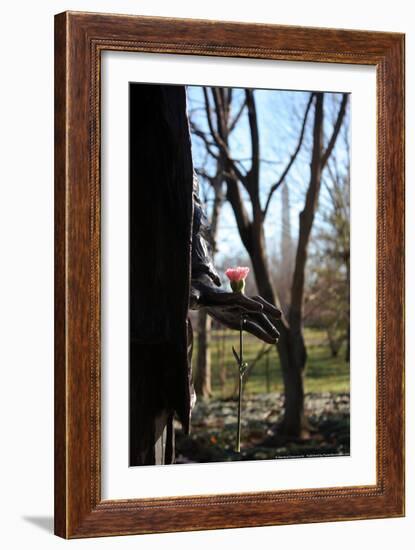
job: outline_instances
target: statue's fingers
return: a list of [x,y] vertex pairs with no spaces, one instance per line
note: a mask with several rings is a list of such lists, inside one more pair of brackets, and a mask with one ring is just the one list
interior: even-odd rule
[[262,304],[254,299],[248,297],[241,293],[233,293],[236,299],[235,303],[244,310],[248,312],[262,312],[263,308]]
[[261,340],[269,344],[274,344],[278,341],[276,337],[265,330],[257,323],[250,319],[246,319],[244,325],[244,329],[248,332],[252,334]]
[[253,299],[248,297],[241,293],[237,293],[217,292],[218,291],[210,293],[207,297],[210,306],[211,305],[226,306],[228,309],[237,311],[238,309],[248,313],[251,312],[261,312],[263,309],[263,305],[259,302]]
[[209,315],[225,326],[231,329],[239,330],[240,326],[240,313],[233,313],[232,310],[221,310],[216,307],[209,307],[205,309]]
[[253,317],[256,323],[261,326],[261,328],[267,332],[270,336],[274,337],[274,339],[278,339],[280,335],[277,329],[268,318],[264,313],[258,313],[253,315]]
[[280,310],[269,302],[260,296],[259,295],[252,298],[257,301],[263,305],[264,313],[268,314],[270,316],[274,319],[278,320],[281,319],[281,315],[282,315]]
[[227,306],[235,304],[235,298],[233,293],[225,292],[210,289],[204,293],[204,301],[206,305],[211,306],[209,305],[216,306],[222,306],[220,305]]

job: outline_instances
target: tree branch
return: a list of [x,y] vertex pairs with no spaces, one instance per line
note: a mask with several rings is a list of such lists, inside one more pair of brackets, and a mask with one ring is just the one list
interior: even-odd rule
[[269,192],[265,207],[263,211],[263,219],[266,216],[272,197],[275,191],[281,186],[289,172],[296,159],[301,148],[305,132],[306,124],[308,116],[312,102],[314,94],[311,92],[304,115],[300,135],[297,144],[296,148],[292,154],[288,163],[286,167],[282,173],[280,177],[272,186]]
[[226,116],[224,104],[222,99],[221,89],[216,87],[212,87],[212,92],[215,105],[216,116],[217,122],[217,126],[218,132],[222,140],[226,145],[227,139],[226,131],[227,127],[226,122]]
[[246,188],[247,184],[247,175],[242,172],[238,167],[231,156],[227,145],[215,129],[213,123],[211,115],[210,104],[208,95],[206,87],[203,87],[207,119],[210,132],[216,144],[227,160],[232,168],[239,179],[244,185]]
[[258,182],[259,166],[259,135],[257,117],[255,101],[254,97],[253,90],[249,89],[245,89],[246,102],[248,109],[248,117],[250,129],[251,145],[251,150],[252,162],[250,171],[253,176],[251,181]]
[[200,138],[204,142],[206,149],[211,156],[217,160],[219,159],[219,154],[213,151],[212,147],[217,146],[215,142],[212,142],[208,140],[206,133],[196,126],[194,122],[190,121],[191,128],[194,134],[195,135]]
[[241,104],[240,108],[239,109],[229,126],[229,133],[231,133],[234,129],[240,118],[246,106],[246,101],[244,100]]
[[249,219],[248,213],[244,204],[241,196],[238,182],[228,177],[226,178],[227,186],[227,198],[233,210],[241,239],[245,246],[247,242],[249,230],[251,223]]
[[343,92],[343,95],[336,122],[333,128],[333,132],[330,139],[327,147],[321,158],[321,168],[323,169],[329,158],[335,145],[339,132],[340,131],[345,113],[348,100],[348,94]]
[[315,94],[316,98],[314,115],[313,132],[313,142],[310,169],[310,180],[306,195],[304,207],[300,214],[299,223],[299,234],[291,290],[291,301],[289,315],[289,320],[290,326],[293,331],[301,331],[302,310],[304,291],[305,268],[307,259],[307,249],[316,210],[320,188],[322,168],[321,165],[321,154],[323,138],[324,114],[324,93],[319,92]]

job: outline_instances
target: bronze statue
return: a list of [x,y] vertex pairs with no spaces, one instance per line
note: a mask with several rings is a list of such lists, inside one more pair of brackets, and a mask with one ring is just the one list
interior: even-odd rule
[[227,292],[221,288],[221,281],[212,261],[208,224],[199,197],[198,182],[193,168],[189,127],[186,108],[186,92],[184,86],[130,84],[130,466],[174,463],[174,440],[173,419],[176,414],[185,432],[189,432],[191,409],[195,401],[191,374],[192,331],[188,315],[189,309],[205,308],[210,315],[225,326],[239,331],[241,313],[245,314],[245,329],[267,343],[275,343],[279,337],[274,322],[280,318],[280,311],[259,296],[248,297],[241,293]]

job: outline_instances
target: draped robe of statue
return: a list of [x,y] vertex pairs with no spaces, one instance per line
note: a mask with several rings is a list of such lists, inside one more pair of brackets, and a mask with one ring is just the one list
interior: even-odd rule
[[205,237],[206,220],[198,196],[198,188],[192,165],[191,144],[186,107],[186,92],[184,86],[130,84],[130,311],[130,465],[162,464],[174,462],[174,438],[173,421],[174,415],[180,421],[185,432],[189,432],[190,416],[194,395],[191,379],[191,357],[192,335],[188,313],[192,278],[207,277],[220,284],[218,276],[212,265],[208,241]]

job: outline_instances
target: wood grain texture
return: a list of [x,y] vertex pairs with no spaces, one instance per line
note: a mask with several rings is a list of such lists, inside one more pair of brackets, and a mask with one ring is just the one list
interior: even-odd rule
[[[404,36],[400,34],[187,20],[65,12],[55,17],[55,533],[67,538],[283,524],[401,516],[404,512],[404,127]],[[257,493],[111,501],[102,501],[100,487],[100,173],[100,51],[117,50],[375,65],[377,70],[377,156],[378,162],[377,203],[377,481],[375,486],[350,487]]]

